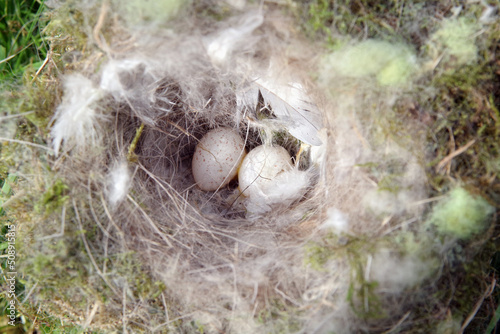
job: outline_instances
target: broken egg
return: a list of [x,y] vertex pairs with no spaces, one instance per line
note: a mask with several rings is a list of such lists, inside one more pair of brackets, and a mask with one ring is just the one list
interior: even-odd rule
[[222,127],[210,131],[201,139],[196,148],[192,162],[192,171],[195,182],[203,191],[214,191],[227,185],[238,173],[238,169],[246,154],[244,142],[240,135],[235,130],[228,128]]
[[277,177],[284,172],[290,171],[292,167],[291,157],[287,150],[280,146],[267,146],[261,145],[250,151],[243,161],[238,174],[239,186],[240,191],[247,197],[265,197],[276,187]]

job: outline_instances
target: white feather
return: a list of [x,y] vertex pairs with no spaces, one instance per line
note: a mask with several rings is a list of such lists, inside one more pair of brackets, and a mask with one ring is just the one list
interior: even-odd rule
[[486,24],[491,24],[495,22],[498,18],[496,15],[497,10],[496,6],[491,6],[484,0],[482,0],[481,3],[484,7],[483,12],[479,20],[479,22]]
[[100,87],[104,90],[112,94],[115,98],[119,99],[123,99],[127,97],[127,88],[124,86],[123,81],[120,77],[123,73],[130,73],[140,66],[144,64],[144,62],[139,60],[133,59],[126,59],[124,60],[112,60],[106,64],[102,73],[101,78]]
[[218,66],[223,64],[233,52],[235,50],[241,51],[242,48],[248,48],[250,43],[248,36],[263,23],[263,15],[259,12],[251,12],[241,20],[241,22],[236,26],[228,28],[208,37],[205,41],[208,55],[213,64]]
[[336,232],[338,233],[347,232],[348,230],[348,219],[344,213],[337,209],[332,207],[327,210],[327,218],[323,224],[321,226],[322,229],[332,229]]
[[98,116],[95,109],[96,102],[100,100],[102,96],[101,90],[94,85],[91,80],[79,74],[66,76],[64,83],[64,95],[62,103],[58,106],[54,117],[55,123],[51,129],[52,145],[57,155],[63,142],[69,147],[73,146],[77,148],[81,148],[87,145],[94,145],[98,137],[97,126]]
[[246,207],[250,215],[250,216],[262,214],[271,211],[274,205],[289,205],[302,197],[310,184],[310,173],[304,171],[300,171],[296,169],[292,169],[292,170],[281,173],[266,185],[265,189],[261,189],[259,193],[255,194],[247,199]]
[[108,191],[107,195],[109,203],[114,206],[123,200],[126,196],[128,192],[130,185],[130,178],[131,180],[129,169],[127,164],[125,161],[118,164],[113,168],[109,174],[108,180],[108,185],[107,189]]
[[411,255],[401,256],[387,249],[381,249],[374,255],[371,267],[370,278],[378,283],[380,288],[387,292],[395,293],[400,292],[407,287],[412,286],[418,283],[428,276],[432,271],[433,266],[432,259],[425,260],[421,259],[416,255]]
[[259,93],[263,96],[264,102],[270,106],[276,118],[274,121],[287,130],[292,136],[309,145],[318,146],[322,144],[318,131],[323,127],[321,114],[317,107],[307,95],[302,85],[297,82],[293,82],[286,84],[279,84],[275,80],[260,78],[255,80],[244,90],[237,94],[237,104],[240,110],[247,107],[253,110],[257,105]]
[[136,113],[141,115],[141,120],[150,125],[155,124],[154,120],[151,116],[151,107],[155,101],[154,94],[158,79],[153,72],[151,64],[149,60],[128,59],[122,60],[112,60],[106,64],[102,72],[100,84],[101,89],[110,94],[117,100],[126,102]]

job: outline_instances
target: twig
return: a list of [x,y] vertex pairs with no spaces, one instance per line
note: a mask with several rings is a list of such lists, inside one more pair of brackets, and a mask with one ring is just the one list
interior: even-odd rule
[[36,80],[38,76],[43,70],[51,59],[52,57],[52,51],[50,50],[47,56],[42,64],[33,77],[32,81],[31,79],[31,84],[33,84],[35,80]]
[[0,60],[0,64],[1,64],[10,60],[16,56],[17,54],[17,53],[15,54],[3,59],[4,60]]
[[109,8],[107,1],[103,1],[101,8],[100,14],[96,25],[95,26],[93,30],[93,36],[97,45],[104,51],[108,53],[109,49],[106,44],[104,39],[101,40],[100,32],[104,24],[107,12]]
[[21,303],[22,304],[23,304],[27,301],[28,301],[29,298],[36,287],[37,287],[38,283],[39,282],[36,282],[25,297]]
[[494,280],[484,293],[476,304],[473,310],[466,319],[462,325],[461,330],[460,328],[459,334],[462,334],[467,326],[469,325],[482,305],[484,299],[492,294],[496,285],[496,280]]
[[165,295],[163,292],[161,293],[162,301],[165,311],[165,315],[166,321],[168,323],[170,321],[168,313],[168,308],[165,297]]
[[4,141],[22,144],[39,148],[44,149],[52,153],[54,153],[54,150],[46,146],[41,145],[29,142],[13,139],[6,138],[4,137],[0,137],[0,141]]
[[143,131],[144,127],[144,123],[143,122],[137,130],[136,129],[136,134],[132,142],[129,147],[128,151],[127,158],[128,161],[132,161],[132,158],[138,142]]
[[123,290],[123,296],[122,298],[123,302],[123,306],[122,310],[123,314],[122,320],[123,328],[123,333],[127,334],[128,333],[127,328],[127,324],[128,322],[126,312],[126,303],[127,299],[126,292],[128,288],[128,286],[129,285],[125,284],[125,288]]
[[159,325],[153,328],[152,332],[155,332],[163,327],[168,325],[179,320],[189,317],[195,314],[197,312],[191,312],[193,313],[186,314],[184,315],[173,319]]
[[286,300],[290,302],[299,307],[303,307],[303,305],[302,305],[292,298],[287,295],[277,287],[281,283],[277,283],[274,288],[274,290]]
[[410,311],[406,313],[392,328],[387,331],[386,331],[381,334],[389,334],[395,332],[398,327],[408,318],[411,313]]
[[19,117],[21,117],[27,115],[32,114],[35,112],[33,111],[28,111],[30,112],[26,112],[13,115],[4,116],[0,117],[0,121],[2,121],[8,119]]
[[414,217],[399,224],[391,228],[390,229],[383,233],[383,235],[387,235],[391,233],[401,227],[406,226],[404,225],[409,225],[417,221],[419,219]]
[[436,167],[436,172],[440,172],[448,163],[450,163],[453,158],[463,153],[464,152],[477,141],[475,140],[470,140],[466,145],[455,151],[446,156],[445,158],[440,161]]
[[85,331],[90,325],[100,305],[100,303],[96,302],[93,307],[90,313],[90,314],[86,320],[83,326],[83,330],[85,333]]
[[175,123],[169,120],[166,120],[166,122],[173,126],[180,131],[183,132],[186,136],[191,137],[198,141],[200,141],[197,138],[192,135],[186,130],[182,128],[182,127]]
[[232,265],[229,263],[225,264],[223,264],[206,268],[197,269],[186,272],[187,275],[197,274],[197,273],[209,271],[216,270],[223,268],[229,267]]
[[124,239],[124,233],[114,220],[106,204],[106,202],[104,198],[101,193],[101,202],[103,206],[102,206],[109,220],[109,221],[117,231],[122,240]]
[[[239,242],[248,246],[251,247],[258,249],[261,249],[268,250],[272,248],[266,248],[246,241],[242,239],[239,239],[228,234],[220,232],[214,230],[210,232],[213,235],[219,235],[233,240],[234,241]],[[197,229],[193,231],[197,231],[206,232],[206,231]]]
[[441,196],[438,196],[422,200],[414,202],[409,204],[409,206],[416,206],[429,203],[432,202],[440,200],[446,197],[445,195]]

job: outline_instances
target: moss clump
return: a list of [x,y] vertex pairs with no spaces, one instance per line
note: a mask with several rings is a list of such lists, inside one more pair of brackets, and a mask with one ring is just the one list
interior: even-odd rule
[[453,171],[472,181],[477,186],[481,185],[485,192],[497,193],[496,198],[499,199],[500,188],[494,176],[500,173],[499,157],[500,153],[500,145],[497,139],[500,135],[500,113],[497,106],[499,102],[498,97],[490,93],[499,89],[498,82],[498,67],[488,59],[484,59],[481,63],[473,65],[466,65],[451,73],[446,73],[433,79],[433,86],[439,89],[438,94],[432,102],[434,108],[438,113],[437,120],[432,126],[433,138],[437,139],[435,144],[438,151],[438,162],[447,155],[446,149],[451,141],[458,148],[462,147],[472,140],[476,143],[466,152],[454,159]]
[[114,2],[118,9],[122,12],[122,16],[124,17],[128,24],[135,25],[140,24],[144,24],[144,22],[161,23],[168,21],[171,17],[175,16],[180,9],[190,1],[177,0],[155,1],[146,2],[139,0],[132,0],[127,2],[119,1],[114,1]]
[[379,283],[373,280],[366,280],[365,267],[368,257],[375,252],[380,245],[385,243],[385,240],[372,241],[368,238],[356,238],[348,239],[345,237],[338,237],[331,232],[323,238],[320,242],[309,244],[306,249],[306,257],[305,264],[318,271],[323,272],[328,271],[328,262],[333,259],[344,259],[348,261],[351,269],[350,274],[350,283],[346,298],[353,312],[359,317],[366,320],[380,319],[387,316],[382,304],[379,294],[377,290]]
[[273,332],[278,333],[292,333],[299,332],[301,328],[300,318],[303,312],[292,307],[286,303],[279,299],[274,299],[269,301],[269,307],[263,309],[258,312],[257,318],[259,323],[265,326],[267,330],[270,325],[273,329]]
[[479,30],[479,25],[473,20],[462,17],[455,19],[444,20],[441,28],[433,34],[432,39],[437,45],[438,49],[446,53],[446,57],[443,61],[452,61],[459,65],[471,63],[476,59],[478,52],[478,48],[475,44],[475,36]]
[[449,197],[442,202],[435,206],[428,221],[435,226],[440,233],[463,239],[467,239],[483,231],[486,226],[488,217],[495,209],[479,196],[474,196],[462,188],[455,188],[450,192]]
[[363,0],[354,2],[350,1],[344,1],[314,0],[306,2],[305,6],[306,20],[307,18],[306,30],[315,34],[318,33],[325,35],[330,41],[334,41],[331,37],[332,32],[343,34],[354,34],[364,32],[370,37],[378,35],[382,32],[394,32],[394,28],[393,24],[396,22],[398,13],[396,4],[392,2],[387,2],[367,1]]
[[395,44],[380,40],[371,39],[352,45],[347,46],[329,55],[326,60],[327,66],[334,70],[339,74],[345,77],[358,78],[374,76],[379,84],[386,86],[401,84],[405,83],[416,68],[416,57],[409,47],[403,44]]
[[60,209],[66,202],[69,198],[68,192],[69,188],[61,179],[57,179],[45,192],[42,196],[40,200],[35,206],[35,210],[40,213],[50,214]]
[[309,266],[315,270],[320,271],[326,271],[325,266],[327,262],[338,255],[338,250],[344,247],[340,245],[339,238],[335,234],[330,233],[322,238],[321,242],[311,242],[305,246],[305,254],[304,265]]

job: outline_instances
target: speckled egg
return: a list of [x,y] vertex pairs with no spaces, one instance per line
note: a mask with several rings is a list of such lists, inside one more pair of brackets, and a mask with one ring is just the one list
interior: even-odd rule
[[261,145],[249,152],[242,163],[238,174],[239,188],[245,196],[254,197],[265,197],[271,188],[276,186],[275,179],[278,175],[292,169],[291,156],[282,146],[267,146]]
[[222,127],[210,131],[201,139],[196,148],[192,162],[192,171],[195,182],[203,191],[214,191],[227,185],[237,175],[239,167],[246,154],[244,142],[240,135],[232,129]]

